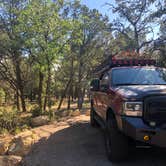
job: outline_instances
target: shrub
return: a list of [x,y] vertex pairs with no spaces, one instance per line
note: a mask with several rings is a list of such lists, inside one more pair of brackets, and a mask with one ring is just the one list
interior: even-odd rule
[[36,117],[41,115],[42,113],[42,112],[38,106],[36,106],[31,109],[32,117]]
[[19,117],[15,111],[10,111],[10,112],[4,109],[1,109],[0,112],[0,131],[2,131],[6,130],[10,132],[11,131],[15,130],[18,125],[19,127]]
[[21,132],[21,128],[17,127],[16,127],[14,131],[14,134],[19,134]]

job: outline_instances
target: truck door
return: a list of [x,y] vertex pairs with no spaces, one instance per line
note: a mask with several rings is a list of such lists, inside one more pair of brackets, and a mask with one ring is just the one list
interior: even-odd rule
[[100,106],[101,104],[100,110],[100,114],[104,120],[106,117],[106,113],[108,106],[108,93],[107,93],[109,88],[110,78],[109,74],[107,73],[105,73],[102,78],[100,82]]

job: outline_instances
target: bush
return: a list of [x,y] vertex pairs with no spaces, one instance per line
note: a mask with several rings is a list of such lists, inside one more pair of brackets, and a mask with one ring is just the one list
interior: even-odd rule
[[1,106],[4,101],[5,95],[5,94],[4,90],[0,88],[0,104]]
[[42,113],[42,112],[38,106],[36,106],[31,109],[32,117],[36,117],[41,115]]
[[19,134],[21,132],[21,128],[17,127],[16,127],[14,131],[14,134]]
[[19,123],[20,121],[18,117],[19,117],[15,111],[10,111],[10,112],[4,109],[1,109],[0,112],[0,132],[6,130],[10,132],[15,130],[18,125],[19,127]]

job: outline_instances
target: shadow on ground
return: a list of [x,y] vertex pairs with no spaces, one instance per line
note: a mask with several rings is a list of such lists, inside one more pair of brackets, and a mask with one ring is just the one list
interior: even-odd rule
[[34,145],[31,151],[24,159],[21,165],[24,166],[141,166],[166,166],[166,160],[165,155],[162,151],[158,150],[150,149],[138,149],[133,152],[127,161],[120,163],[110,163],[107,159],[105,152],[104,141],[103,134],[101,130],[92,128],[88,123],[77,123],[67,128],[62,130],[55,133],[47,139],[41,139],[38,143]]

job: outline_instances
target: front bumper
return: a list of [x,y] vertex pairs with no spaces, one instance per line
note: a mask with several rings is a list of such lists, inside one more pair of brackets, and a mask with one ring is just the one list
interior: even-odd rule
[[[141,118],[125,117],[121,117],[121,129],[125,134],[125,135],[129,136],[135,140],[143,142],[151,145],[155,145],[161,147],[166,147],[166,129],[154,128],[151,127],[144,123],[144,122]],[[146,136],[149,136],[150,139],[147,141],[144,140],[145,135]]]

